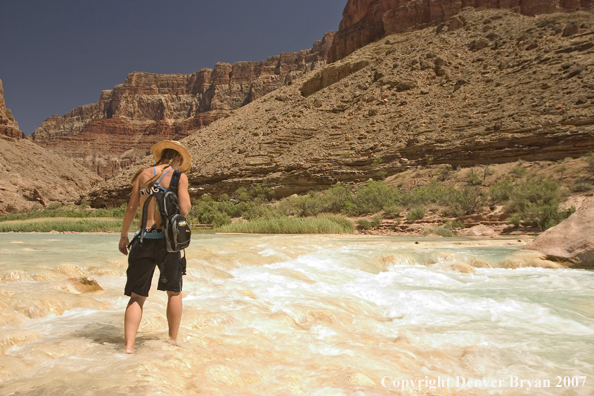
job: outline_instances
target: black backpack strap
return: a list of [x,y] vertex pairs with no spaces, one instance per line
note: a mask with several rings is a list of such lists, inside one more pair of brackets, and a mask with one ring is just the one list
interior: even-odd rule
[[142,244],[144,237],[146,226],[148,211],[149,204],[151,200],[154,196],[154,194],[150,194],[143,205],[142,220],[140,227],[140,232],[138,236],[140,240],[140,244]]
[[181,175],[181,171],[177,170],[175,170],[172,176],[171,181],[168,189],[176,193],[177,196],[180,177]]

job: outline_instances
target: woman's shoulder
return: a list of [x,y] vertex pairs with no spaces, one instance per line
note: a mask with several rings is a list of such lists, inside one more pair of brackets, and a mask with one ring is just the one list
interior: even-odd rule
[[153,167],[149,167],[144,169],[140,172],[139,177],[141,183],[148,180],[154,176],[154,172]]

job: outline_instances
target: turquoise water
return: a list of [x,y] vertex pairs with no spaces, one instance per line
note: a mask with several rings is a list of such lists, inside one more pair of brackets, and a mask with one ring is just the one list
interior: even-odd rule
[[[413,395],[488,394],[513,395],[590,395],[594,390],[594,271],[529,267],[509,269],[511,261],[534,265],[534,260],[522,255],[523,240],[403,238],[399,237],[206,235],[196,237],[187,253],[189,270],[184,282],[184,310],[179,347],[166,343],[165,294],[153,289],[146,304],[135,355],[123,354],[123,313],[128,299],[122,293],[125,282],[126,258],[117,251],[118,235],[103,234],[0,234],[0,395],[161,395],[394,395],[397,391]],[[92,277],[104,290],[84,294],[71,287],[68,278]]]

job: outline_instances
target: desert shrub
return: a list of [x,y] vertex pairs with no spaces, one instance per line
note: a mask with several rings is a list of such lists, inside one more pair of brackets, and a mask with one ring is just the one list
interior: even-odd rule
[[594,174],[594,151],[592,151],[582,158],[586,160],[586,163],[587,161],[586,171],[591,174]]
[[[127,204],[124,204],[118,207],[96,209],[92,209],[82,206],[66,206],[57,202],[52,208],[39,208],[21,211],[5,215],[0,217],[0,221],[17,220],[23,220],[41,218],[53,218],[57,217],[74,218],[107,217],[114,218],[122,218],[126,210]],[[140,217],[141,210],[138,210],[136,214],[136,218]]]
[[361,219],[357,220],[357,225],[359,229],[367,230],[371,230],[373,228],[372,224],[369,220],[365,219]]
[[310,216],[314,216],[321,213],[339,213],[353,210],[354,206],[351,190],[339,183],[327,190],[322,192],[317,192],[311,191],[305,196],[290,197],[280,202],[279,207],[279,211],[285,215],[305,217]]
[[425,216],[426,212],[424,208],[422,207],[417,207],[408,212],[406,218],[409,221],[414,221],[422,219]]
[[542,230],[552,227],[565,219],[572,213],[572,209],[566,210],[560,210],[559,205],[563,197],[559,181],[551,178],[543,178],[529,177],[528,179],[516,184],[511,192],[509,201],[506,205],[506,212],[510,215],[507,221],[517,226],[523,224],[534,226]]
[[418,187],[399,197],[400,203],[409,207],[417,205],[423,205],[442,202],[452,187],[444,188],[441,182],[436,179],[432,179],[428,185]]
[[211,220],[210,223],[211,224],[216,227],[220,227],[229,224],[231,224],[232,221],[230,216],[226,213],[222,212],[214,212]]
[[501,203],[509,201],[512,195],[514,188],[514,184],[510,180],[506,179],[500,179],[490,186],[490,191],[491,199],[493,203]]
[[383,180],[387,177],[388,173],[384,170],[382,169],[377,171],[376,176],[377,179]]
[[440,165],[438,177],[437,175],[438,180],[443,181],[447,180],[450,176],[453,168],[452,167],[451,165],[447,164],[441,166]]
[[270,219],[275,218],[283,216],[282,215],[279,210],[273,207],[266,205],[252,205],[249,209],[242,212],[241,217],[247,220],[262,219]]
[[[76,218],[68,219],[47,219],[33,219],[16,223],[8,223],[0,222],[0,232],[48,232],[52,231],[65,232],[95,232],[120,231],[122,227],[122,219],[115,220],[113,219],[80,219]],[[138,223],[134,221],[132,228],[138,227]]]
[[586,192],[590,191],[592,188],[592,184],[588,182],[578,182],[576,181],[570,188],[571,191],[575,193]]
[[373,228],[379,227],[381,225],[383,218],[379,215],[377,215],[372,218],[371,224]]
[[482,185],[482,180],[478,173],[473,169],[472,169],[468,172],[467,177],[467,181],[469,185],[474,186],[478,186]]
[[260,184],[254,184],[248,188],[242,187],[239,188],[235,191],[234,196],[235,199],[240,202],[246,202],[251,201],[262,202],[271,201],[274,196],[274,191],[272,188],[264,186]]
[[450,220],[452,221],[448,221],[443,225],[446,227],[452,229],[464,229],[465,227],[465,223],[459,220]]
[[345,210],[345,208],[349,203],[353,203],[353,197],[350,189],[339,183],[337,183],[329,189],[325,191],[322,195],[321,199],[322,203],[322,211],[329,213],[339,213]]
[[446,215],[459,216],[468,215],[476,212],[483,208],[487,200],[487,195],[476,186],[467,186],[461,190],[451,189],[448,193],[448,208],[444,211]]
[[400,205],[395,204],[391,204],[387,206],[386,205],[383,209],[385,219],[386,218],[394,219],[399,218],[400,214],[401,213],[403,209]]
[[308,195],[292,197],[290,197],[282,201],[279,206],[279,210],[283,215],[290,216],[295,216],[302,217],[313,216],[321,213],[322,207],[320,200],[316,196],[315,192],[311,191]]
[[520,164],[517,165],[511,169],[511,174],[515,177],[520,178],[525,177],[528,173],[528,169],[522,165]]
[[353,199],[353,206],[349,208],[348,213],[354,215],[361,215],[375,213],[382,211],[386,207],[388,207],[398,202],[398,191],[387,185],[387,183],[383,181],[369,181],[367,184],[360,187]]

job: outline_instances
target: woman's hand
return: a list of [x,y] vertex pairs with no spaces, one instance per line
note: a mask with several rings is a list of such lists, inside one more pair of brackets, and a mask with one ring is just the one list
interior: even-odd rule
[[128,248],[129,240],[127,235],[125,236],[121,236],[119,243],[119,249],[122,254],[127,255],[128,255]]

